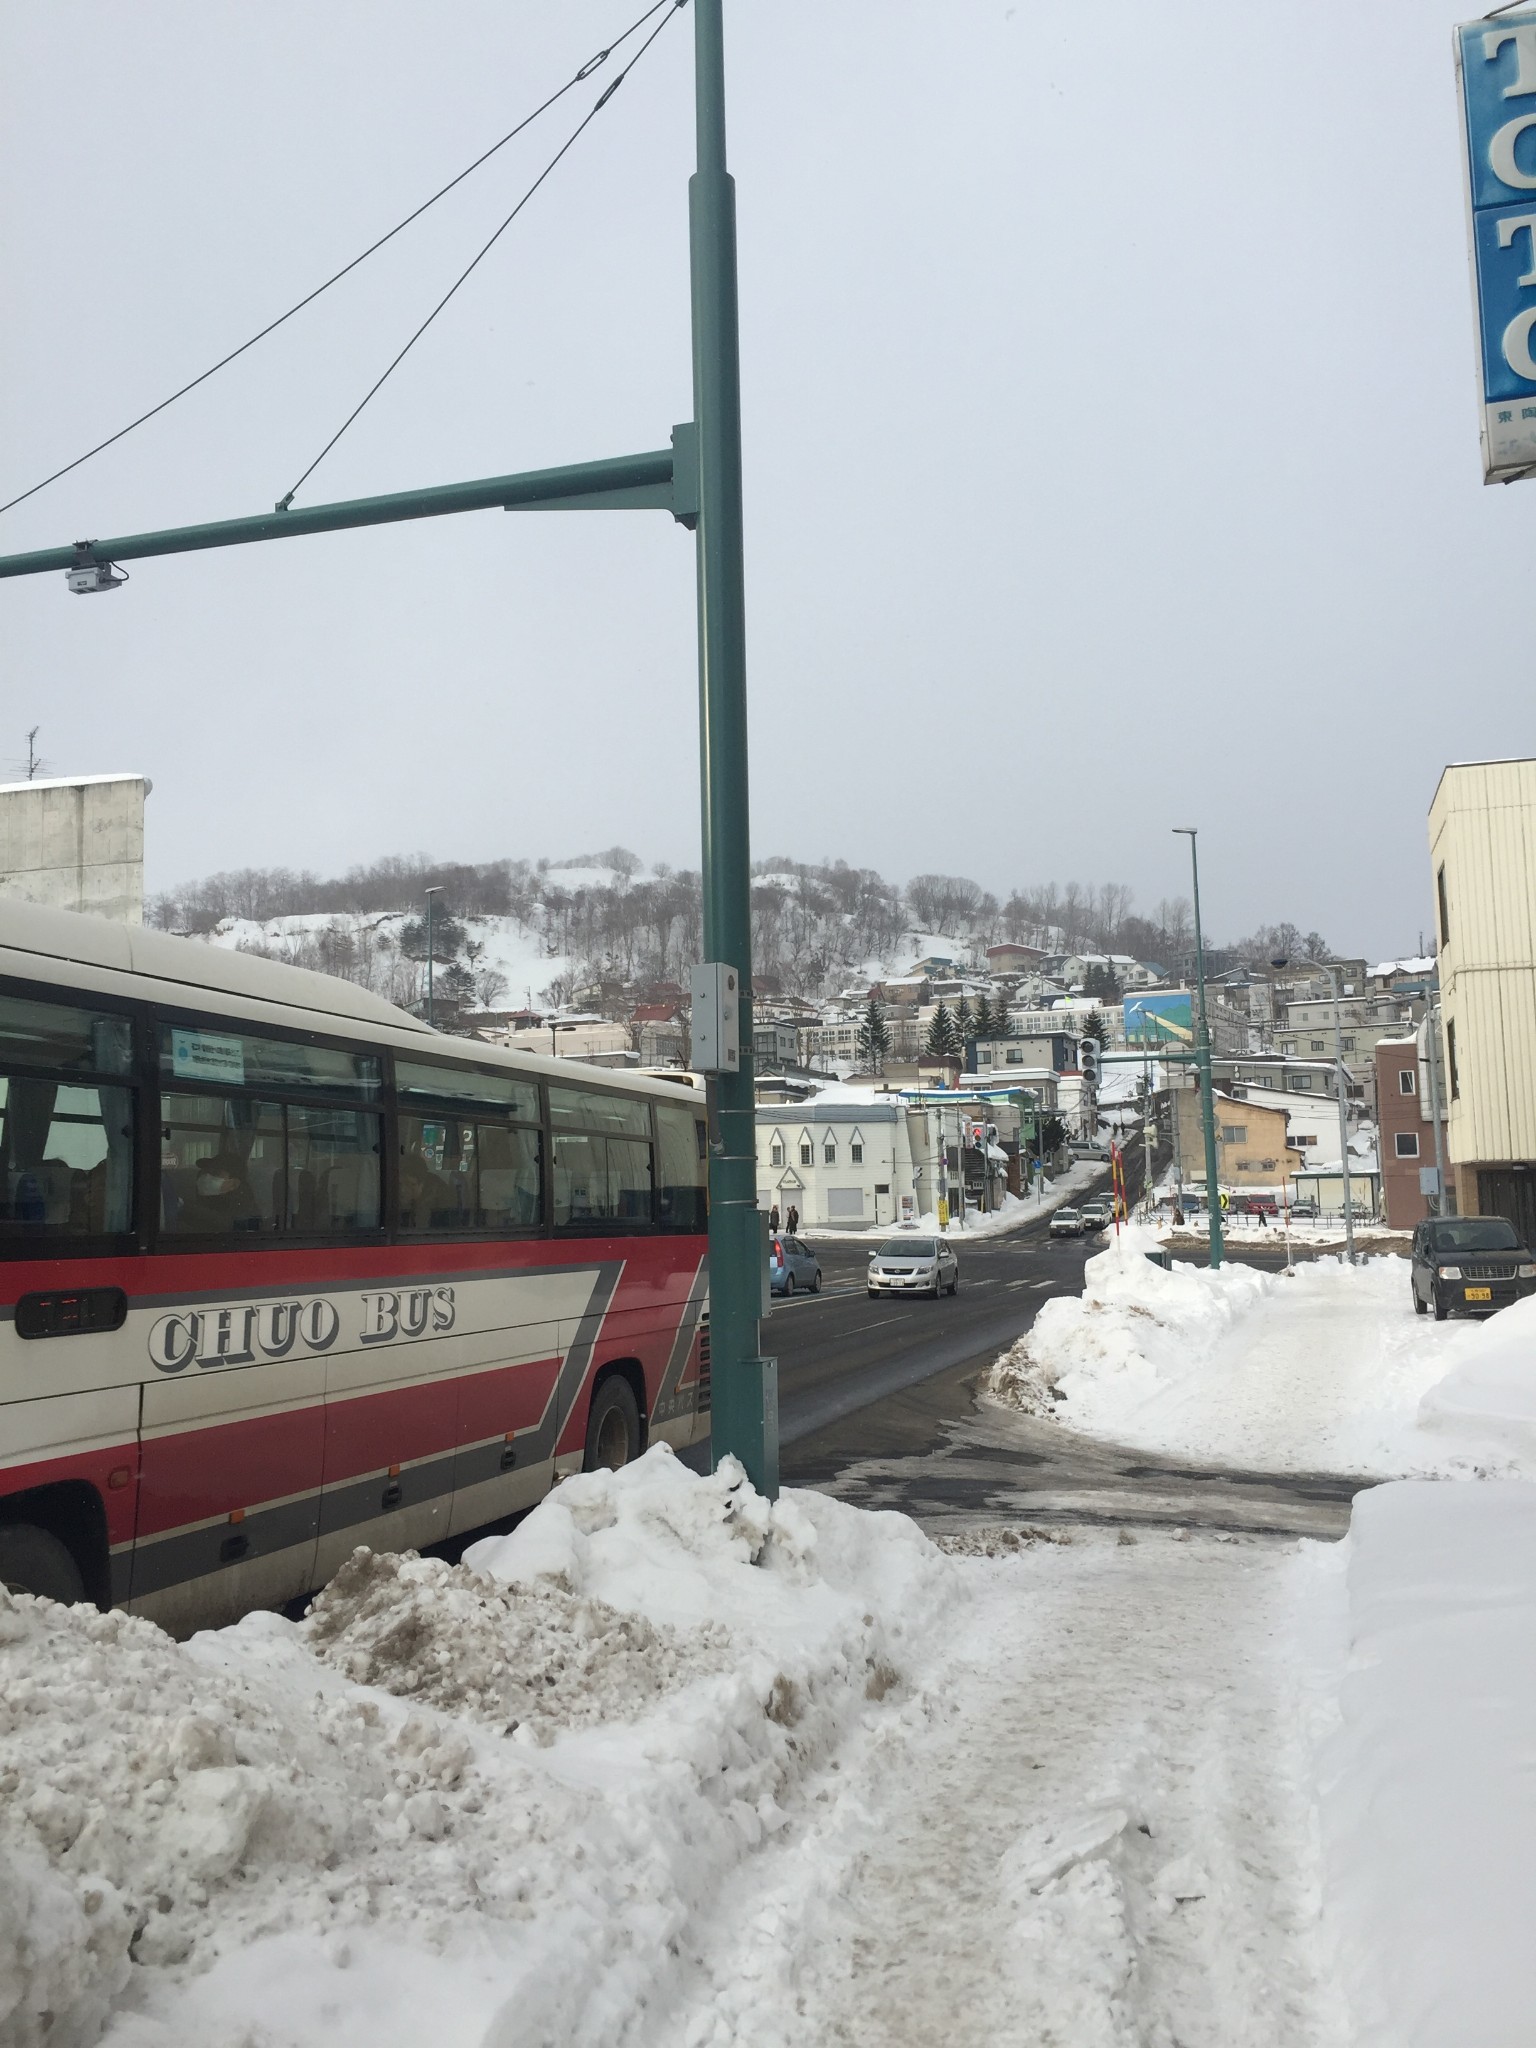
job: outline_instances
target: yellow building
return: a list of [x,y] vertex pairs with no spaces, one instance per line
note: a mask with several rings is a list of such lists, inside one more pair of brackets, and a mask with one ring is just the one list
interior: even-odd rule
[[1504,1215],[1531,1241],[1536,1240],[1536,883],[1536,759],[1457,764],[1445,768],[1430,808],[1429,827],[1444,1032],[1447,1137],[1459,1212]]
[[[1217,1140],[1217,1168],[1219,1187],[1229,1189],[1280,1189],[1303,1164],[1302,1152],[1287,1141],[1288,1113],[1250,1098],[1240,1099],[1215,1091],[1213,1098]],[[1206,1175],[1200,1092],[1195,1085],[1176,1089],[1179,1152],[1185,1186],[1204,1186]]]

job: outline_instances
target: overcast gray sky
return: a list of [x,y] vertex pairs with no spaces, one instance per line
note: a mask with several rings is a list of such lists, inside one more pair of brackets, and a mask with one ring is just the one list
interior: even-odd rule
[[[1405,950],[1429,924],[1425,811],[1445,759],[1530,753],[1531,485],[1483,489],[1449,16],[1424,0],[1258,5],[1110,0],[1072,11],[1019,0],[726,0],[731,140],[740,222],[755,853],[969,873],[993,888],[1048,878],[1130,881],[1141,909],[1188,886],[1180,822],[1201,825],[1207,922],[1218,937],[1284,916],[1366,952]],[[135,564],[128,591],[81,602],[55,576],[2,585],[6,766],[35,722],[52,771],[150,773],[150,887],[248,863],[338,868],[391,851],[565,857],[616,841],[679,866],[698,864],[692,541],[663,514],[493,514]],[[0,254],[8,284],[0,375],[0,499],[38,479],[241,341],[462,167],[640,11],[640,0],[77,2],[64,12],[5,0],[0,58]],[[685,184],[691,160],[691,16],[684,12],[300,496],[305,503],[661,446],[689,412]],[[575,94],[358,274],[171,412],[0,521],[0,551],[268,509],[288,488],[575,121]]]

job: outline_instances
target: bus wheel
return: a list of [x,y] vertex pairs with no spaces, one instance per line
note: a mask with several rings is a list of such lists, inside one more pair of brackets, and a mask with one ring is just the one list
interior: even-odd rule
[[81,1603],[85,1597],[84,1578],[72,1553],[58,1537],[39,1526],[23,1523],[0,1524],[0,1580],[9,1592],[37,1595],[67,1604]]
[[639,1456],[641,1435],[639,1412],[633,1391],[625,1378],[615,1375],[602,1383],[593,1396],[589,1413],[583,1469],[589,1471],[603,1469],[618,1470]]

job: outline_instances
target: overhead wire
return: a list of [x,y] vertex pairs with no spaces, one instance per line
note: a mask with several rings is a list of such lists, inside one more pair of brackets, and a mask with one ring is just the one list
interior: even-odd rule
[[662,0],[669,10],[618,75],[614,78],[508,214],[416,330],[327,443],[274,508],[286,512],[297,492],[331,451],[508,228],[616,92],[686,0]]
[[[418,219],[599,68],[655,15],[665,11],[668,17],[686,0],[657,0],[606,47],[593,55],[561,86],[490,147],[378,239],[290,308],[170,395],[82,454],[0,506],[2,515],[122,440],[229,365],[310,305]],[[612,90],[596,103],[601,106]]]

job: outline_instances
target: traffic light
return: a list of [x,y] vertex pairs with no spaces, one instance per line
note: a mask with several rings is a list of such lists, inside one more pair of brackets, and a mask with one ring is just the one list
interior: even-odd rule
[[1080,1072],[1085,1086],[1097,1090],[1100,1074],[1100,1048],[1096,1039],[1085,1037],[1079,1041],[1078,1051]]

